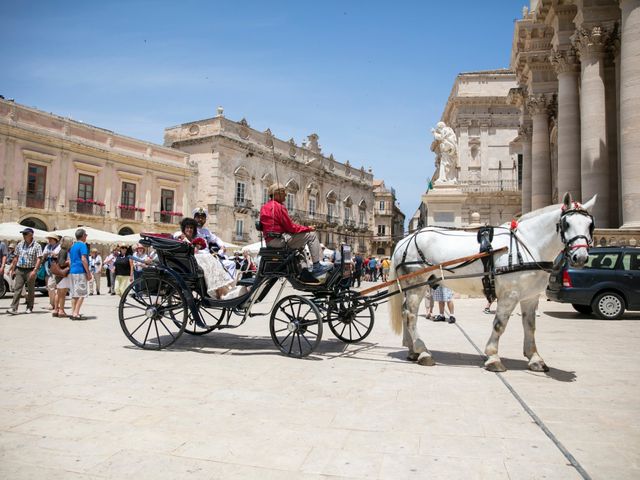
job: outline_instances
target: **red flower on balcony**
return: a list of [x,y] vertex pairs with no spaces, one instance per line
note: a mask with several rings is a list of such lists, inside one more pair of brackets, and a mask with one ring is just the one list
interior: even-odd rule
[[86,200],[82,198],[78,197],[76,200],[77,203],[84,203],[82,204],[86,203]]
[[144,212],[145,210],[146,209],[141,207],[136,209],[136,210],[140,212]]
[[101,207],[104,207],[105,205],[105,203],[100,201],[96,201],[95,204]]

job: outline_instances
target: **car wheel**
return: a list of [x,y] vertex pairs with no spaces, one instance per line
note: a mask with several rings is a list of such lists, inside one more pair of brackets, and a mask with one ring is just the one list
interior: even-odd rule
[[612,292],[603,292],[596,296],[592,303],[592,309],[599,318],[609,320],[619,319],[623,315],[625,308],[624,299],[618,293]]
[[586,305],[572,304],[572,306],[577,312],[588,315],[594,312],[590,305]]

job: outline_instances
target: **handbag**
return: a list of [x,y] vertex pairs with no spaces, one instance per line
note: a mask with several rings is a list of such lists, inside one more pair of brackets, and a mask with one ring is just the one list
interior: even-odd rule
[[37,278],[40,280],[44,280],[46,277],[47,273],[45,264],[43,263],[39,268],[36,274]]
[[70,267],[61,268],[58,263],[57,261],[53,261],[51,264],[50,270],[53,275],[57,277],[61,277],[63,278],[67,276],[69,272]]

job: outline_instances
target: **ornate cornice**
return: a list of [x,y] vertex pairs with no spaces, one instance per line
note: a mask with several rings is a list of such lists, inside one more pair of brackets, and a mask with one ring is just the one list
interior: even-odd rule
[[531,139],[532,131],[532,127],[529,125],[521,125],[518,130],[518,136],[522,138],[524,140],[529,140]]
[[565,50],[553,49],[551,52],[549,59],[558,75],[565,73],[578,73],[580,70],[580,62],[575,48],[571,47]]

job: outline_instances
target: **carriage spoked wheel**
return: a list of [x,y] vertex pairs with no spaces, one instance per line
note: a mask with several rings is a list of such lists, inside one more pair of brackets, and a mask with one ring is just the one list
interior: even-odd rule
[[169,346],[175,342],[185,330],[188,318],[188,308],[185,297],[176,282],[170,278],[148,277],[143,276],[137,279],[127,287],[121,298],[119,306],[119,317],[121,328],[129,340],[135,345],[145,349],[159,350]]
[[330,329],[337,338],[346,343],[352,343],[361,341],[369,335],[374,325],[374,311],[372,306],[367,304],[364,299],[360,298],[357,292],[345,292],[342,296],[329,304],[328,313],[328,321]]
[[282,298],[275,306],[270,317],[270,329],[272,340],[284,354],[294,357],[305,357],[314,351],[320,343],[322,335],[322,318],[317,306],[307,298],[301,296],[293,295]]
[[[217,309],[210,311],[204,308],[198,308],[201,318],[204,324],[198,324],[194,318],[192,312],[188,308],[188,318],[187,325],[185,329],[185,333],[196,336],[208,334],[219,326],[225,318],[227,310],[224,308],[220,310]],[[194,298],[197,305],[200,305],[200,298],[196,292],[193,292]]]

